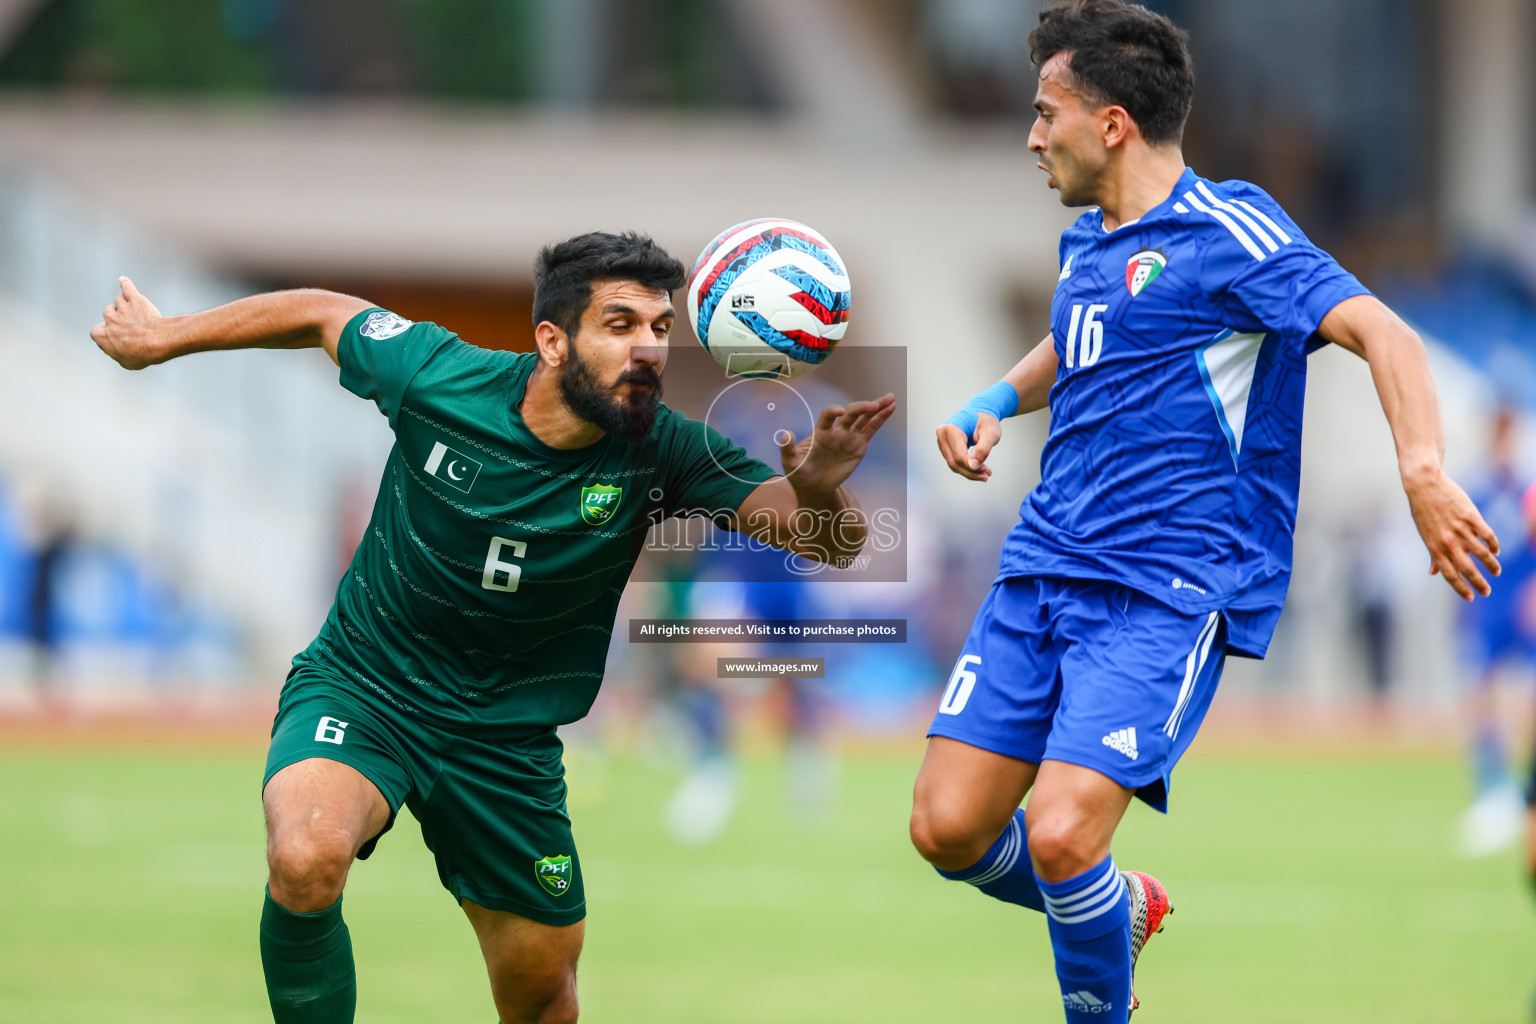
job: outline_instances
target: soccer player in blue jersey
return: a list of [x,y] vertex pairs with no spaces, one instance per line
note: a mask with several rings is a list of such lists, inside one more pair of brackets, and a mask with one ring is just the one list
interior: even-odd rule
[[1458,839],[1462,854],[1469,857],[1487,856],[1506,848],[1515,840],[1526,817],[1522,797],[1509,768],[1507,744],[1499,709],[1499,669],[1514,668],[1527,677],[1536,665],[1536,640],[1527,621],[1532,581],[1536,574],[1536,549],[1533,545],[1525,498],[1531,481],[1517,469],[1516,448],[1518,422],[1514,410],[1506,405],[1495,413],[1490,436],[1490,472],[1470,491],[1503,542],[1501,584],[1489,600],[1466,607],[1460,623],[1463,655],[1471,677],[1470,708],[1475,799],[1461,820]]
[[985,482],[1003,418],[1048,407],[1052,417],[1039,486],[1026,498],[938,709],[915,788],[910,834],[917,848],[945,877],[970,883],[996,898],[1045,912],[1068,1022],[1125,1022],[1134,1006],[1132,968],[1148,933],[1159,929],[1169,900],[1151,876],[1118,870],[1110,854],[1112,835],[1134,796],[1165,811],[1170,774],[1206,714],[1227,655],[1263,657],[1283,602],[1292,560],[1306,354],[1329,341],[1367,360],[1396,444],[1402,483],[1432,566],[1465,600],[1490,591],[1485,572],[1498,574],[1498,541],[1467,496],[1443,471],[1441,415],[1424,349],[1415,333],[1306,236],[1264,191],[1246,182],[1209,182],[1186,167],[1179,144],[1195,86],[1185,33],[1165,18],[1119,0],[1079,0],[1045,9],[1028,43],[1039,77],[1030,147],[1065,206],[1090,207],[1062,237],[1050,336],[937,431],[939,447],[954,473]]

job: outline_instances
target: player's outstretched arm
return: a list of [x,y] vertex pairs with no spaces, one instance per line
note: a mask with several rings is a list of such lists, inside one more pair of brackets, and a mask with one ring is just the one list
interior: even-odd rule
[[1050,389],[1056,379],[1057,359],[1052,335],[1048,336],[1008,372],[995,388],[1011,385],[1016,395],[1016,404],[1009,395],[1001,394],[1000,399],[1004,404],[1001,409],[986,398],[992,389],[979,395],[960,412],[937,428],[936,436],[939,449],[951,471],[972,480],[985,481],[990,478],[992,470],[984,462],[1001,437],[1001,417],[1036,411],[1047,406]]
[[1442,421],[1435,385],[1424,346],[1415,332],[1374,296],[1358,295],[1336,305],[1323,320],[1318,331],[1324,338],[1364,358],[1370,366],[1375,386],[1395,441],[1401,478],[1416,526],[1431,556],[1430,573],[1438,573],[1468,602],[1477,594],[1488,595],[1492,589],[1477,565],[1480,561],[1492,576],[1500,574],[1499,541],[1468,496],[1443,470],[1444,444]]
[[854,495],[843,485],[866,454],[870,440],[895,410],[895,396],[887,394],[878,399],[823,409],[810,437],[798,441],[790,431],[783,431],[778,438],[785,475],[761,483],[738,508],[732,527],[775,546],[841,568],[862,550],[867,534],[867,521]]
[[300,289],[259,294],[202,312],[165,318],[127,277],[120,277],[120,295],[103,312],[103,320],[89,332],[99,348],[125,368],[136,370],[194,352],[254,348],[322,348],[336,362],[338,340],[349,319],[372,305],[352,296],[315,289]]

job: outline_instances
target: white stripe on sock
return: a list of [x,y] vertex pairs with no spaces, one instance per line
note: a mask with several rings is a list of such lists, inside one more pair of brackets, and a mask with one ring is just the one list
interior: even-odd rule
[[1045,901],[1048,905],[1060,907],[1066,909],[1105,886],[1114,872],[1112,863],[1074,892],[1063,896],[1045,895]]
[[967,880],[969,884],[978,887],[996,880],[1007,874],[1016,865],[1022,844],[1020,831],[1016,816],[1011,818],[1004,834],[1005,841],[997,859],[991,867],[975,878]]
[[1069,913],[1075,912],[1083,907],[1100,899],[1118,877],[1118,872],[1112,861],[1102,873],[1081,889],[1065,897],[1056,897],[1046,896],[1045,901],[1049,909],[1054,912]]
[[1082,912],[1064,916],[1054,911],[1050,911],[1051,918],[1060,924],[1075,924],[1090,920],[1110,911],[1119,901],[1126,891],[1124,881],[1119,877],[1117,871],[1115,881],[1118,883],[1102,901],[1091,908],[1084,909]]

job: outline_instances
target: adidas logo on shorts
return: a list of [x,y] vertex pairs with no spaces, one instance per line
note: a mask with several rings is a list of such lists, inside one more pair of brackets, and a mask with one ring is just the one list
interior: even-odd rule
[[1102,743],[1107,746],[1134,761],[1139,757],[1138,753],[1135,727],[1116,730],[1103,737]]
[[1109,1013],[1112,1009],[1112,1003],[1099,999],[1086,989],[1063,995],[1064,1004],[1067,1008],[1074,1011],[1095,1014]]

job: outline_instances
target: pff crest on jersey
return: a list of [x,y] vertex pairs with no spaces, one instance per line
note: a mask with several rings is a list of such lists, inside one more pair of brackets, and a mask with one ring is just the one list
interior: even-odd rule
[[1160,249],[1145,249],[1134,254],[1127,262],[1126,277],[1127,288],[1133,298],[1137,296],[1161,274],[1167,263],[1166,257]]
[[582,519],[590,525],[601,525],[609,521],[617,510],[622,499],[623,487],[609,485],[593,484],[582,487],[580,504]]

